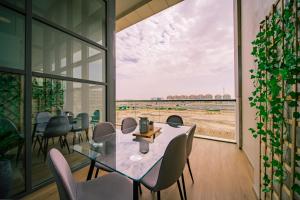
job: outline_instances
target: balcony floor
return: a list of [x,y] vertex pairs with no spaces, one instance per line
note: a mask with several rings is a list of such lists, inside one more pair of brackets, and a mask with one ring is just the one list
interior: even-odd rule
[[[194,141],[193,151],[190,158],[191,165],[194,176],[195,182],[193,185],[189,175],[187,165],[184,171],[187,191],[188,200],[242,200],[252,200],[256,199],[255,193],[252,189],[251,170],[249,163],[244,153],[237,148],[234,144],[213,141],[195,138]],[[50,200],[59,199],[55,184],[51,184],[43,188],[24,198],[25,200],[37,199]],[[176,184],[168,189],[161,192],[162,199],[169,200],[173,200],[180,199]],[[76,172],[75,176],[77,180],[85,180],[88,169],[87,167]],[[143,193],[140,199],[144,200],[155,199],[154,195],[145,188],[143,186]]]

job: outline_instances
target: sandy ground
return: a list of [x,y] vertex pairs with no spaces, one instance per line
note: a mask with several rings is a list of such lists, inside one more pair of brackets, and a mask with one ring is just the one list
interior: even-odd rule
[[235,117],[236,115],[234,110],[209,111],[205,110],[184,110],[180,111],[174,110],[165,110],[145,109],[141,109],[135,110],[129,109],[131,110],[117,110],[117,123],[121,124],[122,119],[126,117],[135,117],[138,121],[138,117],[145,116],[151,120],[155,122],[165,122],[168,116],[175,114],[182,116],[185,124],[187,125],[196,124],[197,126],[196,134],[227,139],[235,139],[235,131],[236,121]]

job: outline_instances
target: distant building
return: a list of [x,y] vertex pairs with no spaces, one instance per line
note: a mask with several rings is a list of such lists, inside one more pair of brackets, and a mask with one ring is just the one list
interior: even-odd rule
[[197,99],[202,100],[206,97],[204,96],[206,95],[200,94],[198,96],[197,94]]
[[197,95],[190,95],[188,99],[195,100],[197,99]]
[[165,98],[168,100],[189,100],[187,99],[194,100],[200,100],[209,99],[207,100],[213,99],[213,96],[210,94],[205,95],[201,94],[197,95],[170,95]]
[[212,100],[213,98],[214,97],[210,94],[206,94],[204,97],[205,100]]
[[214,99],[217,100],[222,100],[222,95],[218,94],[216,95],[215,95]]
[[155,97],[151,98],[151,100],[163,100],[163,98],[161,97]]
[[224,100],[228,100],[231,99],[231,95],[229,94],[224,94],[223,97]]

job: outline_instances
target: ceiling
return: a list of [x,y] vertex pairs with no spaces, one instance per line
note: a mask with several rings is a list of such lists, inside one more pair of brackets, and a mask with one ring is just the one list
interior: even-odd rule
[[116,32],[118,32],[151,16],[182,1],[184,0],[116,0]]

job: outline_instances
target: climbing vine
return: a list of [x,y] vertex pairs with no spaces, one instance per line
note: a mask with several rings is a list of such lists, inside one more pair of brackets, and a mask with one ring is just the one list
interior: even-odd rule
[[34,106],[36,110],[36,112],[42,112],[46,111],[50,112],[54,112],[58,110],[62,110],[63,109],[64,101],[64,88],[63,81],[51,79],[35,78],[33,78],[32,85],[32,97],[34,101]]
[[[266,193],[274,190],[273,185],[282,183],[287,177],[282,159],[285,152],[283,145],[284,140],[291,140],[287,127],[287,118],[285,114],[288,108],[292,108],[287,112],[292,112],[293,121],[299,119],[300,115],[297,109],[298,103],[299,92],[295,89],[299,79],[298,75],[300,70],[296,63],[300,60],[297,55],[298,51],[298,42],[296,29],[298,19],[295,1],[291,0],[285,4],[283,2],[284,9],[278,9],[274,6],[272,14],[264,20],[261,24],[260,30],[255,39],[252,43],[253,47],[252,55],[254,56],[256,65],[250,71],[254,87],[252,94],[249,98],[250,106],[256,109],[256,127],[250,128],[249,130],[255,138],[259,137],[264,148],[261,159],[263,163],[262,182],[262,191]],[[292,189],[300,195],[300,186],[293,181]],[[294,180],[300,180],[300,173],[294,172]],[[300,157],[295,155],[294,167],[297,167],[297,161],[300,161]]]

